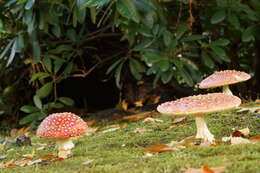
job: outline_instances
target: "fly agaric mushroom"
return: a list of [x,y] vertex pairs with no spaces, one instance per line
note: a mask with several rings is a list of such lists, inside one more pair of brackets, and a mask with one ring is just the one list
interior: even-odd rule
[[211,94],[192,96],[186,97],[173,101],[164,103],[158,106],[157,109],[160,113],[164,114],[173,115],[188,115],[195,116],[195,119],[197,130],[196,138],[200,138],[204,140],[204,142],[208,142],[212,143],[214,140],[214,135],[211,134],[208,128],[204,119],[204,115],[207,114],[231,109],[237,107],[241,104],[241,100],[237,97],[235,96],[222,93],[211,93]]
[[36,135],[41,138],[51,139],[55,139],[59,141],[57,142],[58,148],[58,156],[61,158],[66,158],[71,154],[71,150],[74,146],[73,142],[72,141],[72,137],[80,136],[81,135],[86,133],[87,128],[87,124],[78,116],[72,113],[66,112],[62,113],[56,113],[52,114],[45,118],[39,126],[37,130],[37,131]]
[[226,70],[222,71],[216,72],[206,78],[200,82],[199,87],[199,88],[203,89],[220,87],[223,86],[223,93],[226,93],[232,95],[232,93],[230,89],[229,90],[229,85],[245,81],[249,79],[250,79],[250,75],[244,72],[233,70]]

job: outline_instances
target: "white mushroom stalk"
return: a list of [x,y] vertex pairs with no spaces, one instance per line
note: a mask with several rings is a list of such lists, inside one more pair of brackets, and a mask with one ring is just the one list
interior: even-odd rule
[[232,91],[230,90],[229,85],[224,85],[226,86],[223,86],[222,92],[226,94],[233,95]]
[[203,139],[203,142],[206,142],[213,143],[214,139],[214,135],[212,134],[211,133],[208,128],[206,124],[205,120],[203,116],[196,116],[195,119],[197,130],[196,138],[197,138]]
[[75,145],[73,143],[71,139],[67,139],[65,140],[61,140],[57,142],[58,152],[58,157],[61,158],[67,158],[70,154],[71,156],[71,149],[74,148]]

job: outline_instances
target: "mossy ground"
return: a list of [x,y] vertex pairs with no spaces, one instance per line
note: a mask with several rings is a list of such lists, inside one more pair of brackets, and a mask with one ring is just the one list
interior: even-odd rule
[[[162,119],[164,123],[153,125],[149,124],[145,124],[141,121],[133,122],[129,122],[127,127],[116,131],[105,133],[96,133],[92,136],[86,136],[75,141],[76,146],[73,150],[73,157],[59,162],[51,162],[45,165],[37,164],[30,166],[8,168],[0,169],[1,173],[29,173],[33,172],[42,173],[61,173],[65,172],[90,173],[103,173],[110,172],[108,173],[120,172],[133,173],[137,172],[144,173],[168,173],[179,172],[188,167],[200,168],[204,165],[211,167],[216,167],[228,164],[232,165],[226,169],[226,172],[241,173],[260,173],[260,142],[255,144],[240,144],[236,145],[224,144],[216,146],[198,147],[190,147],[176,151],[154,154],[150,157],[145,157],[145,153],[141,150],[141,147],[147,146],[154,142],[168,143],[173,140],[178,141],[194,134],[195,134],[195,125],[193,117],[188,117],[188,121],[179,123],[188,125],[174,130],[169,129],[173,117],[167,116],[157,116],[158,119]],[[260,135],[260,117],[252,113],[239,113],[232,111],[209,115],[206,118],[210,131],[215,135],[216,139],[220,139],[224,136],[228,136],[235,130],[249,127],[251,136]],[[35,159],[41,155],[45,154],[56,153],[55,147],[38,151],[35,149],[40,146],[34,145],[33,146],[19,147],[11,146],[7,148],[0,150],[0,155],[6,154],[7,149],[13,148],[14,150],[8,152],[8,157],[0,161],[4,163],[12,159],[21,159],[23,154],[29,154],[35,151],[34,157]],[[145,128],[152,129],[152,131],[139,135],[135,134],[134,131],[137,128]],[[33,143],[47,141],[32,138]],[[85,166],[81,164],[88,160],[94,160]],[[97,124],[104,126],[107,124]]]

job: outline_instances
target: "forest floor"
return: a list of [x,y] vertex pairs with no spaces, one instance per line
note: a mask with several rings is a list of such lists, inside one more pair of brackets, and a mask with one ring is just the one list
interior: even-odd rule
[[[208,115],[205,117],[210,131],[214,134],[217,141],[216,145],[204,145],[190,136],[196,134],[195,122],[193,117],[181,118],[183,117],[163,116],[155,112],[139,113],[124,119],[126,121],[88,121],[92,132],[85,136],[74,140],[75,146],[72,151],[73,155],[66,159],[59,159],[56,155],[55,141],[38,139],[31,133],[32,146],[25,146],[19,147],[14,144],[4,146],[0,144],[0,173],[61,173],[65,172],[76,173],[118,173],[172,173],[177,172],[196,173],[200,172],[209,173],[215,172],[240,173],[260,173],[260,142],[259,138],[260,132],[260,110],[251,108],[240,113],[236,110]],[[223,142],[221,137],[229,137],[232,133],[236,138],[239,144],[233,144],[229,141]],[[154,118],[149,118],[144,121],[149,115]],[[177,143],[184,139],[183,143]],[[0,139],[7,138],[2,136]],[[248,135],[248,128],[250,131]]]

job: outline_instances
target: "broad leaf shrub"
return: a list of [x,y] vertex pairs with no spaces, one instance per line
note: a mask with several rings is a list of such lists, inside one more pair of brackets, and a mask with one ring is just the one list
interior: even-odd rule
[[87,62],[96,61],[95,56],[85,57],[87,51],[95,48],[89,47],[87,43],[98,38],[105,40],[114,33],[107,33],[108,30],[123,34],[120,40],[126,40],[128,44],[127,53],[119,58],[117,57],[105,63],[111,63],[106,73],[114,75],[117,86],[122,87],[122,73],[128,69],[136,80],[141,80],[143,75],[153,75],[155,86],[157,82],[169,83],[173,77],[181,84],[192,87],[201,80],[204,75],[223,68],[232,68],[235,63],[237,68],[251,72],[251,66],[254,49],[255,40],[259,40],[260,1],[256,0],[243,1],[231,0],[215,0],[211,1],[205,0],[200,1],[192,0],[72,0],[65,1],[56,0],[0,0],[0,62],[5,70],[15,67],[20,64],[26,65],[29,70],[28,83],[36,89],[32,99],[34,104],[21,107],[21,111],[30,114],[19,122],[23,124],[44,118],[48,110],[66,105],[73,105],[73,100],[58,96],[56,89],[57,83],[82,71],[85,66],[77,62],[83,61]]

